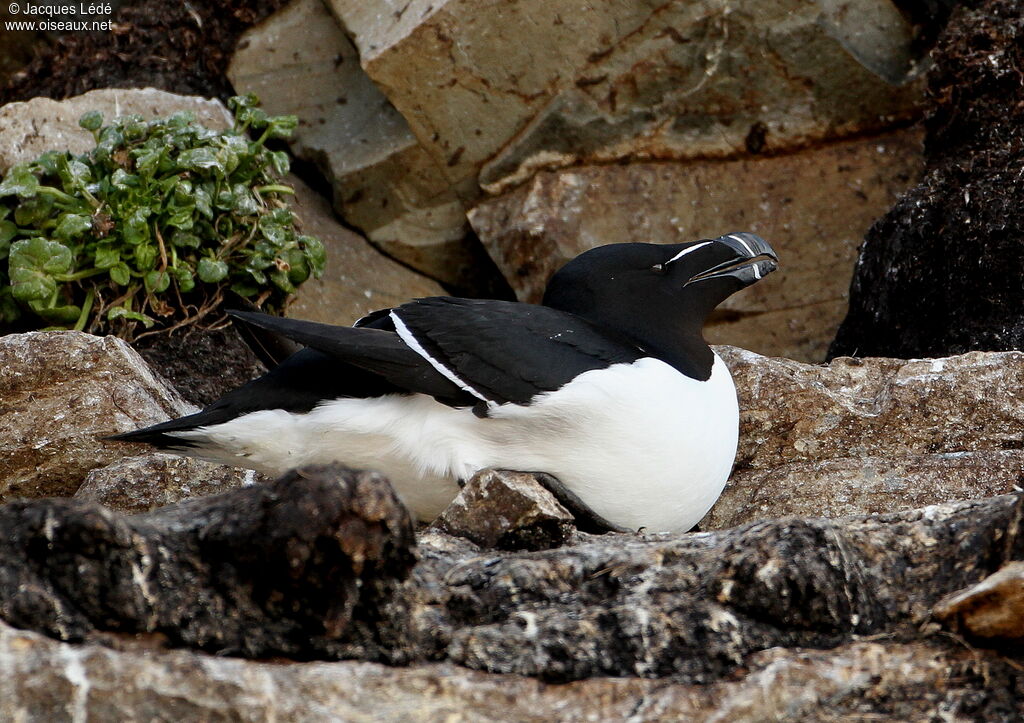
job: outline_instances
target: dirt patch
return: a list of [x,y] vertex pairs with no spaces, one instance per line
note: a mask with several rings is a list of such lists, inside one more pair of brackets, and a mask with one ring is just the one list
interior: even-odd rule
[[850,310],[830,350],[830,358],[842,355],[912,357],[943,356],[973,350],[1024,350],[1024,195],[1024,6],[1010,0],[991,0],[971,8],[959,6],[933,52],[935,64],[929,75],[929,93],[933,106],[926,120],[926,173],[922,183],[908,193],[868,232],[851,289]]
[[43,96],[62,99],[100,88],[153,87],[177,93],[226,98],[234,93],[225,75],[238,35],[285,4],[287,0],[214,0],[198,3],[141,0],[111,13],[114,30],[76,33],[64,36],[21,71],[14,74],[0,92],[0,104]]
[[152,368],[172,383],[187,400],[201,407],[205,407],[227,392],[264,373],[266,369],[233,327],[211,330],[189,327],[173,334],[148,336],[135,342],[133,346],[146,360]]

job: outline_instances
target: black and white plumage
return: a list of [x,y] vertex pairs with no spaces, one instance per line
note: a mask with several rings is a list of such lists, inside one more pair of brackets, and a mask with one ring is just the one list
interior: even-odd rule
[[590,250],[567,264],[550,281],[542,305],[445,297],[424,298],[371,314],[350,328],[234,311],[244,322],[279,334],[305,346],[268,374],[230,393],[199,413],[114,437],[119,440],[146,442],[168,451],[278,474],[299,465],[336,462],[383,471],[415,515],[426,521],[436,516],[457,493],[459,481],[486,467],[548,472],[598,515],[622,527],[679,532],[694,526],[718,497],[731,469],[737,445],[738,413],[735,391],[728,369],[703,340],[701,329],[708,314],[724,299],[775,269],[778,261],[769,244],[751,233],[734,233],[715,239],[674,245],[615,244]]

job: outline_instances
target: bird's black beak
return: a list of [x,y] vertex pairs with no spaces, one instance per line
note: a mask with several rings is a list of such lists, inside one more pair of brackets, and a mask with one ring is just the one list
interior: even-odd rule
[[687,285],[710,279],[727,277],[737,280],[744,286],[752,284],[778,268],[778,257],[767,241],[754,234],[746,232],[738,232],[722,236],[712,241],[720,249],[728,249],[727,258],[707,269],[693,276],[687,281]]

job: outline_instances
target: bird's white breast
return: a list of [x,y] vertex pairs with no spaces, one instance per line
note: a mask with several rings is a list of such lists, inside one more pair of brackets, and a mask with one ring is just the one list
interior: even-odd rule
[[416,516],[427,521],[438,515],[457,493],[457,482],[486,467],[548,472],[557,477],[602,516],[623,526],[658,531],[684,531],[697,523],[719,496],[731,469],[737,446],[738,410],[734,386],[727,367],[716,355],[710,379],[701,383],[683,375],[665,363],[651,357],[582,374],[561,389],[541,395],[529,406],[506,404],[490,410],[490,418],[479,419],[468,409],[453,409],[423,395],[399,395],[370,399],[329,400],[304,415],[277,410],[254,412],[229,422],[179,434],[202,444],[197,456],[278,473],[298,465],[339,461],[353,467],[378,469],[387,475]]

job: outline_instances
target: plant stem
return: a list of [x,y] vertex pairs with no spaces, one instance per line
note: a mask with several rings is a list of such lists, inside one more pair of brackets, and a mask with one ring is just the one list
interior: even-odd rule
[[95,290],[91,287],[87,292],[85,299],[83,303],[81,313],[73,329],[76,331],[80,331],[84,330],[86,324],[94,302],[95,294]]
[[58,281],[63,282],[77,281],[83,279],[98,275],[109,271],[109,269],[92,268],[90,269],[79,271],[72,274],[66,274],[54,275],[53,278]]
[[270,184],[272,185],[259,186],[254,189],[256,192],[261,194],[274,192],[294,195],[294,189],[286,185],[278,184]]

